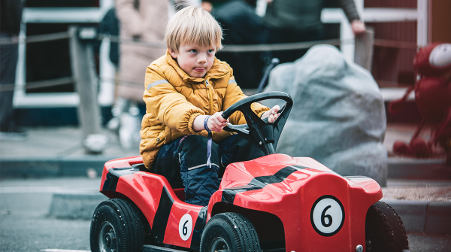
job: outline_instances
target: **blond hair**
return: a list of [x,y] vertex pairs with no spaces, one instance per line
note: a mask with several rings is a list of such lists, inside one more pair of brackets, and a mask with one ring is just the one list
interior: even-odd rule
[[222,41],[222,28],[210,13],[199,7],[191,6],[182,9],[175,14],[169,21],[166,27],[164,40],[170,50],[177,53],[181,44],[196,44],[207,47],[211,46],[215,46],[217,51],[222,48],[221,39]]

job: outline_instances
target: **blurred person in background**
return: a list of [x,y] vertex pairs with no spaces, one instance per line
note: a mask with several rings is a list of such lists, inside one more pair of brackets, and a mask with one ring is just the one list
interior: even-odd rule
[[[266,12],[263,18],[256,14],[255,9],[257,0],[203,0],[202,5],[205,10],[210,11],[222,26],[224,30],[224,44],[268,44],[289,43],[325,40],[325,34],[324,25],[321,21],[321,12],[327,3],[336,3],[343,9],[355,35],[365,32],[365,25],[360,19],[355,6],[354,0],[271,0],[265,0],[267,5]],[[218,54],[218,58],[225,60],[234,68],[235,77],[239,80],[243,88],[255,88],[273,57],[279,58],[280,63],[292,62],[302,57],[309,48],[296,50],[289,50],[255,53],[236,53]]]
[[[107,11],[99,24],[98,29],[98,34],[108,35],[114,37],[119,37],[119,21],[116,14],[116,8],[112,7]],[[115,41],[110,41],[109,59],[114,66],[117,71],[119,67],[119,43]],[[95,42],[95,52],[100,54],[100,49],[101,41],[99,40]]]
[[[307,0],[267,0],[267,6],[266,13],[263,19],[264,23],[269,29],[268,43],[287,43],[324,40],[325,36],[324,25],[321,21],[321,13],[326,4],[326,0],[317,0],[313,1]],[[354,0],[334,0],[344,12],[351,25],[354,35],[357,35],[365,32],[365,25],[360,19],[355,6]],[[279,59],[281,63],[286,62],[291,62],[303,56],[308,49],[291,51],[276,51],[272,54]]]
[[[267,43],[267,33],[261,17],[256,14],[256,0],[206,0],[202,2],[202,7],[207,11],[211,12],[212,16],[219,22],[224,32],[223,45],[245,45],[262,44]],[[223,52],[219,51],[217,55],[218,59],[228,62],[234,70],[234,76],[240,82],[240,87],[245,89],[256,88],[263,75],[265,67],[271,60],[271,54],[268,52]]]
[[[144,106],[143,97],[144,90],[143,86],[145,73],[147,66],[156,59],[166,52],[166,47],[154,47],[129,43],[120,43],[119,70],[119,84],[117,88],[117,98],[113,110],[113,120],[119,121],[116,125],[119,135],[121,146],[128,149],[134,146],[138,147],[140,139],[139,131],[141,127],[140,124],[142,116],[139,107]],[[168,20],[170,4],[168,0],[116,0],[116,14],[120,24],[120,36],[121,40],[132,40],[146,42],[156,44],[163,44],[165,26]]]
[[[18,57],[18,46],[17,42],[12,44],[0,44],[0,86],[4,86],[6,90],[0,90],[0,140],[25,140],[27,136],[26,132],[18,128],[15,122],[14,117],[13,98],[14,92],[13,88],[15,83],[16,68]],[[9,39],[17,37],[19,33],[22,14],[23,4],[22,0],[0,0],[1,5],[0,8],[1,13],[0,18],[0,39]]]
[[143,87],[145,72],[148,65],[165,53],[166,49],[163,42],[165,27],[169,17],[175,13],[175,8],[190,5],[200,5],[200,0],[115,0],[115,11],[119,24],[119,32],[121,40],[131,40],[145,42],[157,45],[162,45],[162,47],[154,46],[131,44],[133,43],[120,43],[119,50],[119,65],[118,69],[119,75],[119,84],[116,91],[117,98],[112,110],[113,118],[108,124],[108,128],[112,129],[118,133],[121,146],[127,149],[134,147],[138,147],[140,139],[141,119],[145,111],[145,107],[143,99],[144,88]]

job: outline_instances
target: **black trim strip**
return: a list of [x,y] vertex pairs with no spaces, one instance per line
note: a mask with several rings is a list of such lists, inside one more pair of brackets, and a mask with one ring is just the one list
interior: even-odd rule
[[264,187],[269,184],[273,184],[282,182],[283,181],[290,175],[296,171],[307,167],[299,167],[289,166],[284,168],[283,168],[277,172],[273,175],[257,177],[252,180],[249,184],[252,185],[263,188]]
[[221,201],[224,202],[228,203],[233,204],[235,196],[239,193],[248,191],[261,189],[262,187],[249,184],[248,185],[242,186],[237,187],[227,188],[222,191],[222,197]]
[[203,206],[199,212],[194,228],[190,248],[193,249],[199,250],[200,248],[201,235],[202,235],[204,228],[206,224],[207,211],[208,207],[206,205],[204,208]]
[[285,180],[288,176],[297,171],[308,168],[303,166],[296,165],[292,165],[283,168],[277,172],[273,175],[264,176],[256,177],[247,185],[243,186],[224,189],[222,193],[222,202],[226,202],[232,204],[233,204],[236,194],[243,192],[254,190],[263,189],[267,185],[272,184],[279,183]]
[[109,169],[103,186],[102,191],[116,191],[117,184],[120,176],[133,174],[138,171],[137,170],[129,167],[125,168],[113,168]]
[[174,202],[174,200],[170,195],[165,186],[163,186],[163,187],[158,207],[157,211],[156,211],[152,227],[152,231],[153,237],[155,242],[159,243],[163,243],[164,239],[165,232],[170,214],[172,206]]
[[221,202],[225,202],[228,203],[233,204],[234,200],[235,197],[237,193],[246,191],[248,190],[240,190],[231,188],[229,189],[224,189],[222,193],[222,195]]

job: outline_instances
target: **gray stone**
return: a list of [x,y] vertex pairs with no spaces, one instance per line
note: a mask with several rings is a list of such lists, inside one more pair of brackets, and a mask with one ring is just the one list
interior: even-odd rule
[[[277,152],[295,156],[305,156],[312,157],[343,176],[352,175],[361,175],[373,178],[382,186],[386,186],[387,172],[387,152],[382,143],[384,138],[386,127],[386,118],[383,100],[378,86],[369,72],[354,63],[346,61],[343,56],[335,47],[328,45],[318,45],[311,48],[303,57],[292,63],[281,64],[272,71],[268,85],[264,91],[282,91],[291,95],[294,101],[293,108],[278,144]],[[270,107],[275,103],[264,103]]]

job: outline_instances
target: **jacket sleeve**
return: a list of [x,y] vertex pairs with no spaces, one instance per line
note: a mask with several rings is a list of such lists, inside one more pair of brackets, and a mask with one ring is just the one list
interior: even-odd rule
[[193,122],[196,117],[205,113],[202,110],[192,104],[193,103],[188,102],[185,96],[177,92],[173,86],[162,76],[153,70],[151,65],[146,70],[144,99],[146,106],[147,112],[159,121],[170,128],[188,134],[194,134],[195,132],[193,128]]
[[[242,99],[247,97],[242,91],[240,87],[237,84],[233,76],[232,76],[227,87],[227,89],[223,105],[223,110],[225,110],[232,105]],[[246,124],[246,120],[241,112],[238,111],[231,115],[229,119],[231,123],[236,125],[239,124]],[[269,110],[269,108],[260,104],[261,103],[254,103],[251,105],[251,109],[260,117],[264,112]]]
[[142,17],[137,9],[138,6],[135,7],[135,2],[140,2],[135,0],[116,0],[116,12],[117,16],[121,23],[122,27],[126,29],[130,34],[140,36],[143,32],[144,28],[143,26],[144,22]]
[[354,0],[339,0],[339,3],[344,12],[347,17],[348,21],[351,22],[354,20],[360,20],[360,18],[357,11]]

